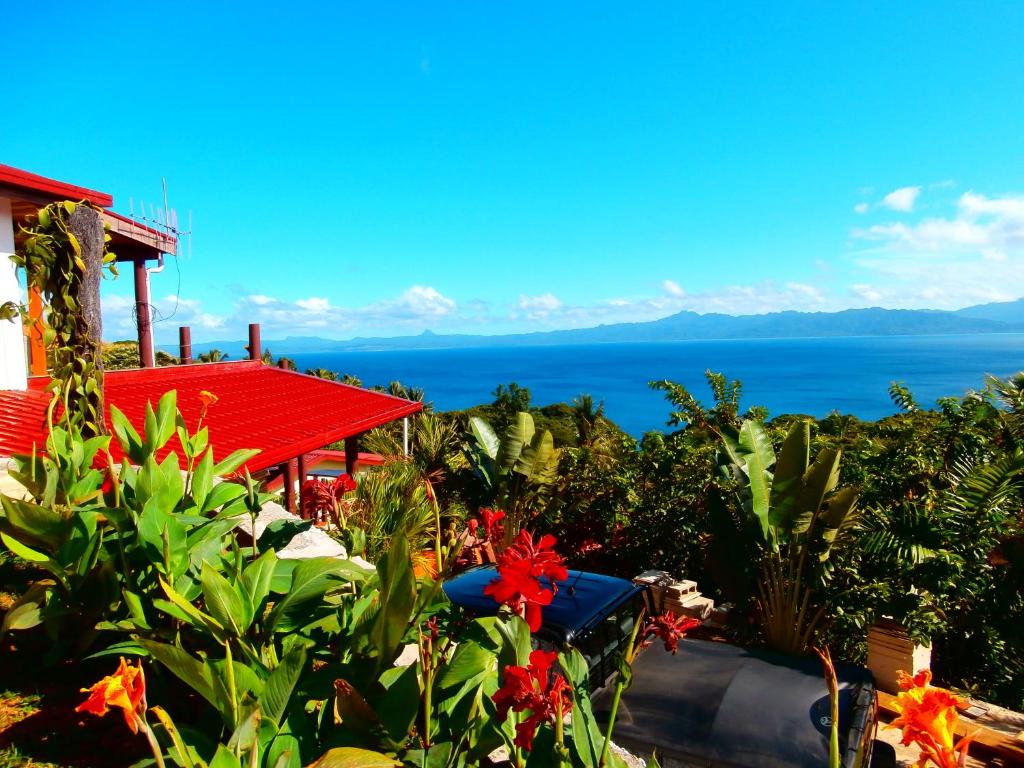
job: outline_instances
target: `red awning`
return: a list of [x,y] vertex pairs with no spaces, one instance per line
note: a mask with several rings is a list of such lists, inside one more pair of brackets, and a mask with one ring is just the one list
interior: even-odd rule
[[[206,422],[216,461],[237,449],[254,448],[262,451],[247,464],[253,473],[422,410],[423,404],[266,365],[256,361],[244,361],[113,371],[106,373],[104,386],[107,405],[116,405],[141,433],[147,401],[155,404],[166,391],[176,390],[179,407],[191,431],[195,429],[201,407],[199,393],[205,390],[217,395],[218,401],[209,408]],[[45,414],[49,396],[42,391],[49,380],[38,377],[29,379],[29,391],[0,391],[0,455],[30,452],[34,443],[41,447],[45,440]],[[112,454],[121,458],[116,439],[112,441]],[[178,448],[176,437],[169,447]]]

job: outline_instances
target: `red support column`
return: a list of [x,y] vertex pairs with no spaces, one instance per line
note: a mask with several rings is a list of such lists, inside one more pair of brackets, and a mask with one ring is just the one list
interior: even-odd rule
[[260,325],[257,323],[249,323],[248,330],[249,342],[247,348],[250,360],[257,361],[262,359],[261,336]]
[[346,472],[351,478],[355,479],[355,474],[358,468],[358,436],[352,436],[345,438],[344,442],[345,452],[345,458]]
[[303,486],[306,481],[307,474],[306,459],[306,455],[302,454],[297,458],[298,476],[298,508],[302,517],[305,517],[303,502]]
[[150,300],[146,262],[144,258],[136,258],[134,262],[134,282],[136,302],[136,319],[138,331],[140,361],[142,368],[155,368],[155,355],[151,327]]
[[282,465],[283,472],[285,509],[290,512],[295,513],[296,509],[295,476],[295,468],[291,460]]
[[193,363],[191,342],[190,327],[183,326],[179,328],[179,356],[181,364],[189,364]]
[[39,289],[33,286],[29,288],[28,294],[29,302],[29,317],[32,322],[26,326],[25,331],[29,341],[29,372],[35,376],[44,376],[48,373],[44,337],[45,321],[43,317],[43,303]]

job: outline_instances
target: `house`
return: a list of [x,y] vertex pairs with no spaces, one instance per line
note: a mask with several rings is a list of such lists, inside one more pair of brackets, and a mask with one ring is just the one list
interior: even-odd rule
[[[43,315],[39,296],[23,296],[10,255],[15,252],[20,224],[40,207],[58,200],[88,201],[99,207],[118,261],[133,264],[141,368],[106,372],[103,380],[106,406],[116,406],[141,429],[147,403],[155,403],[167,391],[176,390],[179,407],[187,423],[194,429],[201,409],[200,392],[212,392],[219,400],[209,408],[205,423],[217,459],[241,447],[260,451],[246,466],[252,474],[269,480],[281,478],[287,509],[296,511],[298,480],[307,476],[307,457],[322,461],[321,449],[344,442],[343,466],[353,476],[359,462],[358,437],[371,429],[422,411],[423,404],[266,365],[260,360],[259,326],[250,326],[250,360],[199,364],[155,367],[149,304],[149,264],[174,254],[177,244],[173,237],[111,211],[112,196],[0,164],[0,302],[28,303],[32,317]],[[12,322],[0,321],[0,467],[7,464],[2,458],[44,447],[47,433],[48,379],[40,326],[34,324],[26,337],[20,318]],[[117,445],[111,446],[115,459],[121,459]],[[179,444],[174,437],[167,450]]]

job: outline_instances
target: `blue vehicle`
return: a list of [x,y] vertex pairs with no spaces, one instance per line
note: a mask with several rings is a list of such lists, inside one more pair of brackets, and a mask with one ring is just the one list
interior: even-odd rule
[[[830,724],[830,704],[818,659],[791,657],[763,650],[686,638],[674,656],[654,647],[642,652],[633,665],[633,681],[622,697],[615,729],[615,742],[637,754],[648,755],[655,750],[664,768],[723,766],[730,768],[822,768],[827,765]],[[552,604],[543,610],[543,626],[534,634],[538,646],[560,650],[574,645],[588,661],[595,716],[599,721],[609,716],[611,689],[621,652],[648,597],[647,589],[620,578],[570,570],[568,579],[559,583]],[[870,672],[861,666],[836,664],[840,687],[840,731],[843,768],[888,768],[896,763],[891,746],[874,741],[877,719],[876,690]],[[493,566],[479,566],[449,580],[443,587],[451,602],[473,615],[495,615],[499,606],[482,591],[497,575]]]

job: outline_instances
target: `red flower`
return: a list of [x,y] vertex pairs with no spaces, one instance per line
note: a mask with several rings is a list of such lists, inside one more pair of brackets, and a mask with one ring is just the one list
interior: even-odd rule
[[314,519],[322,513],[328,513],[332,518],[341,514],[341,502],[346,494],[356,489],[356,483],[347,473],[339,476],[329,483],[319,479],[307,480],[302,486],[302,509],[304,517]]
[[138,733],[140,720],[146,711],[145,692],[145,679],[140,660],[137,667],[129,667],[122,656],[117,672],[104,678],[90,688],[80,690],[85,693],[89,693],[89,697],[75,709],[80,712],[88,712],[100,717],[106,715],[110,708],[121,708],[125,720],[132,733]]
[[[492,596],[499,604],[507,605],[525,618],[532,631],[537,631],[541,625],[541,607],[550,604],[557,589],[557,582],[568,579],[568,573],[563,558],[552,550],[557,539],[549,535],[543,535],[535,545],[529,531],[521,530],[512,545],[502,552],[498,559],[497,566],[498,577],[485,587],[484,594]],[[543,586],[541,578],[546,579],[549,586]]]
[[679,639],[692,629],[701,625],[701,620],[681,615],[677,616],[669,611],[665,611],[661,614],[650,619],[644,628],[645,645],[650,644],[652,637],[656,636],[662,640],[666,651],[676,654]]
[[941,768],[956,768],[964,763],[973,734],[965,737],[954,744],[955,729],[958,718],[958,707],[965,706],[965,702],[946,690],[930,686],[931,672],[926,669],[911,677],[905,673],[900,672],[899,685],[902,691],[896,699],[895,706],[900,714],[887,727],[902,728],[902,742],[905,746],[915,742],[922,751],[921,766],[929,760]]
[[493,696],[499,720],[506,720],[509,711],[521,713],[529,710],[530,716],[516,726],[514,744],[530,752],[537,728],[544,723],[554,723],[556,718],[563,718],[572,708],[571,688],[561,675],[551,676],[550,669],[557,657],[557,653],[538,650],[530,653],[529,663],[526,667],[510,665],[504,668],[504,684]]
[[480,515],[483,521],[486,538],[493,541],[502,538],[504,534],[504,526],[500,523],[506,516],[504,511],[500,510],[494,510],[490,508],[480,508]]

